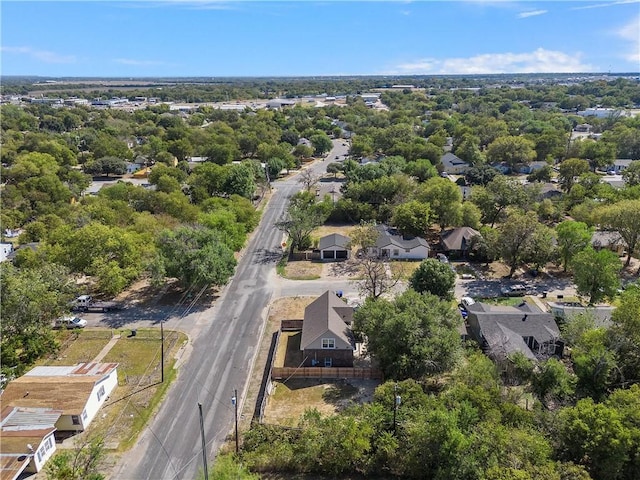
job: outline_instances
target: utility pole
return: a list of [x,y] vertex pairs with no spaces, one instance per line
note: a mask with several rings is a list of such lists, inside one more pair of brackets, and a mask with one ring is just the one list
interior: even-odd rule
[[206,442],[205,437],[203,417],[202,408],[202,404],[198,403],[200,422],[201,437],[202,445],[202,450],[204,470],[204,480],[208,480],[208,470],[206,450]]
[[164,323],[161,319],[161,372],[161,383],[165,382],[164,381],[164,338],[163,323]]
[[232,404],[235,408],[235,438],[236,454],[240,453],[239,452],[239,447],[238,426],[238,406],[237,389],[234,389],[234,394],[231,400]]
[[397,433],[397,425],[396,420],[397,414],[397,410],[401,402],[401,396],[397,394],[398,387],[397,382],[394,386],[394,399],[393,420],[393,425],[394,435],[398,434]]

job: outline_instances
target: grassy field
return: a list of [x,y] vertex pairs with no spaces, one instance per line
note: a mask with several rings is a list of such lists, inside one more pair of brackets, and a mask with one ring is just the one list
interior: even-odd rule
[[[107,439],[107,449],[115,451],[124,451],[132,446],[175,377],[174,366],[176,354],[188,338],[182,333],[165,330],[165,374],[164,383],[160,383],[161,377],[160,357],[161,345],[160,331],[155,329],[139,329],[135,337],[121,336],[102,361],[106,363],[118,363],[118,386],[111,394],[86,433],[91,434],[104,434]],[[62,346],[58,354],[40,363],[42,365],[73,365],[79,362],[92,361],[111,339],[113,333],[119,333],[108,329],[88,329],[80,331],[62,331],[58,334]]]
[[[268,423],[296,427],[300,417],[306,410],[315,408],[323,415],[333,414],[353,401],[359,401],[359,397],[362,393],[360,388],[348,382],[338,380],[334,381],[307,379],[290,379],[285,382],[275,382],[275,391],[270,397],[265,413],[264,422]],[[367,388],[372,388],[374,384]]]
[[404,280],[408,280],[419,267],[421,263],[420,261],[393,261],[389,263],[391,271],[394,276],[398,276]]
[[323,267],[323,263],[303,260],[294,260],[292,261],[288,261],[284,269],[283,277],[293,280],[312,280],[320,278],[322,274]]

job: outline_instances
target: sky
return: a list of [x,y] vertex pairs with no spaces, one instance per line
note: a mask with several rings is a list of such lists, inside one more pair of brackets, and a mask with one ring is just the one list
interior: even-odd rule
[[1,26],[0,43],[1,75],[78,76],[91,77],[276,76],[409,75],[510,73],[640,72],[640,0],[540,1],[475,0],[463,1],[251,1],[197,0],[99,1],[27,1],[3,0],[0,4]]

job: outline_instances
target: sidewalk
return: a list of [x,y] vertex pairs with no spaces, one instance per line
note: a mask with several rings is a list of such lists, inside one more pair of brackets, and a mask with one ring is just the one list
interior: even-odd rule
[[115,345],[121,337],[120,335],[114,335],[111,339],[103,348],[93,360],[93,362],[97,363],[101,362],[104,358]]

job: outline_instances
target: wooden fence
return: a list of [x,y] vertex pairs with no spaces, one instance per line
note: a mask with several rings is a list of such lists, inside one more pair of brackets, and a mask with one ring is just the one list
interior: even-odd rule
[[380,370],[368,368],[342,367],[302,367],[298,368],[290,367],[273,367],[271,371],[271,379],[305,378],[313,378],[334,379],[345,378],[368,379],[382,379],[382,374]]
[[295,319],[292,319],[288,320],[281,320],[281,326],[280,330],[283,331],[291,331],[302,330],[303,322],[303,320]]

